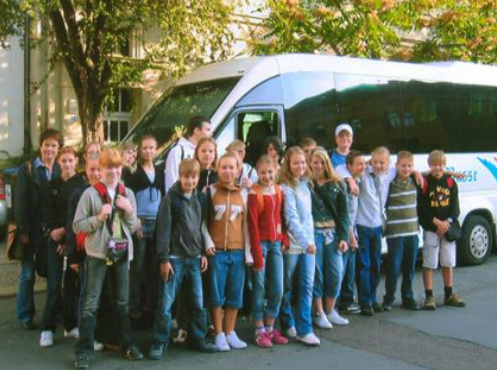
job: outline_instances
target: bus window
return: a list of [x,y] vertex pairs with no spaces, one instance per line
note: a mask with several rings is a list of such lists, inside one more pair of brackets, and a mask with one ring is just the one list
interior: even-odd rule
[[402,102],[401,89],[403,82],[398,80],[375,76],[357,75],[335,74],[336,98],[339,110],[334,118],[334,125],[340,122],[347,122],[351,124],[354,130],[354,148],[368,153],[378,146],[387,146],[392,152],[404,149],[405,128],[412,124],[412,115],[404,116]]
[[226,147],[234,140],[236,136],[235,131],[235,118],[232,116],[226,124],[222,126],[217,137],[215,137],[218,147],[218,154],[220,155],[224,154]]
[[455,118],[455,114],[453,100],[454,96],[453,85],[449,83],[436,83],[412,80],[404,84],[403,89],[404,115],[409,115],[412,119],[412,125],[405,128],[406,138],[406,145],[405,149],[417,153],[428,153],[435,149],[441,149],[447,151],[457,151],[459,147],[460,135]]
[[279,120],[277,112],[263,111],[251,111],[247,112],[240,112],[237,116],[237,127],[238,139],[246,143],[246,161],[249,163],[255,163],[262,152],[264,141],[268,136],[278,136],[279,132],[278,128]]
[[457,118],[459,122],[461,132],[460,136],[464,138],[457,149],[461,152],[482,152],[495,150],[495,137],[497,133],[497,123],[495,117],[497,117],[497,89],[494,87],[483,86],[455,85],[455,104],[457,111]]
[[335,109],[333,83],[333,73],[301,72],[296,73],[290,73],[282,75],[283,90],[285,102],[285,122],[287,142],[287,147],[299,144],[300,140],[306,137],[313,137],[320,145],[330,149],[334,144],[334,128],[335,124],[333,120]]

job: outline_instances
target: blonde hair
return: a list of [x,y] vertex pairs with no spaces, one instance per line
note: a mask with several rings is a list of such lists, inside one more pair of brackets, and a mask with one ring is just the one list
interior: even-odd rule
[[101,168],[111,168],[118,167],[122,166],[123,162],[121,154],[118,150],[114,149],[105,149],[101,154],[99,159],[99,163]]
[[440,164],[446,165],[446,157],[445,153],[441,150],[435,150],[431,152],[430,153],[428,157],[428,163],[429,165],[442,163]]
[[398,164],[401,160],[406,159],[412,162],[414,161],[414,156],[411,152],[407,151],[400,151],[397,155],[397,162]]
[[241,168],[241,163],[240,158],[236,152],[233,152],[229,151],[225,153],[224,153],[219,159],[218,163],[220,164],[222,160],[226,158],[230,158],[235,159],[237,165],[237,169],[240,170]]
[[196,146],[194,154],[194,158],[200,163],[199,156],[199,151],[202,145],[206,144],[207,143],[214,145],[214,149],[215,153],[214,160],[211,166],[213,170],[217,170],[218,162],[218,149],[216,141],[211,137],[202,137],[198,142]]
[[384,155],[389,157],[390,156],[390,152],[387,147],[383,146],[378,146],[380,147],[376,147],[371,153],[372,156],[377,155]]
[[186,158],[181,161],[179,167],[179,174],[181,178],[181,176],[185,176],[192,175],[198,177],[200,173],[200,164],[196,159],[192,158]]
[[325,177],[327,181],[328,182],[339,183],[343,180],[333,168],[332,165],[330,158],[328,154],[325,150],[321,148],[317,148],[311,152],[310,159],[311,157],[311,162],[312,164],[312,159],[313,157],[317,157],[321,160],[323,161],[325,169]]
[[275,160],[270,156],[266,154],[262,155],[262,157],[261,155],[256,164],[256,170],[258,170],[260,166],[265,165],[269,165],[277,169],[277,164]]
[[[281,166],[280,173],[280,183],[289,184],[292,188],[296,188],[299,182],[295,178],[291,172],[290,167],[290,161],[292,156],[299,155],[303,156],[304,161],[306,157],[304,152],[301,148],[297,146],[293,146],[286,151],[283,162]],[[306,173],[303,175],[310,177],[310,171],[308,165],[306,168]]]
[[226,151],[234,151],[243,150],[246,148],[246,144],[242,141],[237,139],[232,142],[226,147]]

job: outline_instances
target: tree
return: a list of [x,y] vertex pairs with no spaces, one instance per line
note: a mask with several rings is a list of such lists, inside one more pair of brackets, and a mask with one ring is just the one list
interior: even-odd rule
[[[116,88],[142,82],[142,71],[151,68],[157,68],[176,77],[202,63],[228,58],[233,36],[227,26],[234,6],[223,0],[167,0],[25,0],[18,6],[16,0],[1,0],[8,8],[1,10],[14,15],[26,11],[48,28],[47,37],[52,47],[51,66],[60,61],[64,63],[76,94],[83,135],[83,142],[102,139],[103,108],[105,101],[112,96],[112,91]],[[155,44],[150,46],[144,43],[146,54],[144,59],[132,59],[119,54],[119,50],[128,43],[132,35],[143,33],[157,29],[159,36]],[[3,35],[11,33],[16,26],[15,22],[3,22],[0,29]],[[12,16],[13,21],[19,18]]]
[[265,11],[270,15],[253,30],[250,40],[251,53],[256,54],[273,54],[287,52],[308,52],[312,53],[329,52],[339,55],[384,59],[420,61],[446,60],[450,59],[488,63],[495,63],[497,59],[497,2],[489,0],[301,0],[268,0]]

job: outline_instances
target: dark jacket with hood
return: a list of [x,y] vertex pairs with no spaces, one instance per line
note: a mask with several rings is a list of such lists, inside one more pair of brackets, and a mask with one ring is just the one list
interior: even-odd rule
[[157,216],[156,245],[158,255],[160,262],[167,262],[171,257],[184,258],[198,257],[205,252],[205,233],[207,233],[207,229],[205,224],[207,209],[206,195],[196,189],[194,191],[190,197],[185,196],[181,188],[181,184],[178,180],[171,188],[161,202]]

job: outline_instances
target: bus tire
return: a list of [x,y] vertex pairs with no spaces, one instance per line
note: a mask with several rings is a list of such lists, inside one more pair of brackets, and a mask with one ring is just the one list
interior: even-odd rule
[[464,265],[479,265],[486,261],[492,250],[492,245],[493,245],[491,229],[489,222],[484,217],[477,215],[473,215],[468,218],[463,227],[462,237],[458,244],[458,252],[460,260]]

